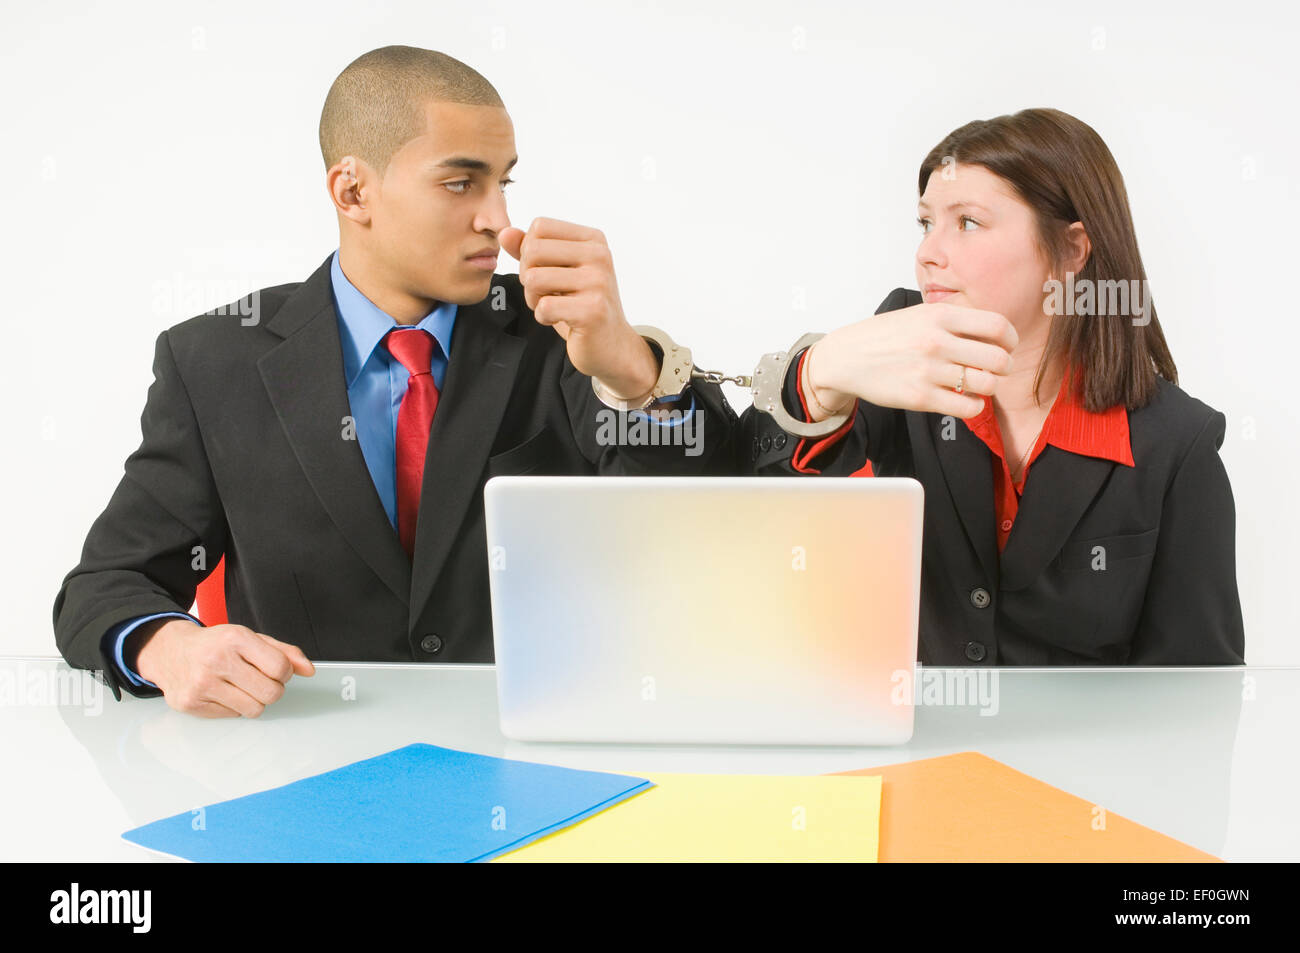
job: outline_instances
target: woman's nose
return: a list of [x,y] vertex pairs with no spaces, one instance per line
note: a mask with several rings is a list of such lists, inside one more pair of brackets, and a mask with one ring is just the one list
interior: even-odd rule
[[916,259],[918,264],[925,265],[932,265],[939,268],[946,267],[947,262],[945,249],[936,229],[932,227],[930,231],[923,236],[917,250]]

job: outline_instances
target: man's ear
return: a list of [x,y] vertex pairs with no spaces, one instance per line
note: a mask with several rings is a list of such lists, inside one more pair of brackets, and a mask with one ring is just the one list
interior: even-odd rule
[[365,196],[369,180],[368,167],[351,155],[344,157],[327,171],[327,187],[337,212],[341,215],[363,224],[369,220],[369,213],[366,207]]

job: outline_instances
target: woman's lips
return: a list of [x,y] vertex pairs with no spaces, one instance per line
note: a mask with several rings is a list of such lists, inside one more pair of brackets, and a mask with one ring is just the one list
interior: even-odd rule
[[943,300],[948,297],[957,293],[955,290],[936,286],[931,287],[929,285],[923,292],[923,299],[927,302],[933,302]]

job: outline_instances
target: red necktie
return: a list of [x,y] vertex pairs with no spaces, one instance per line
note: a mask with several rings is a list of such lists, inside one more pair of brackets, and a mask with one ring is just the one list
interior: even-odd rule
[[419,328],[396,328],[387,333],[382,342],[386,348],[410,373],[406,390],[399,408],[396,436],[396,490],[399,536],[405,552],[413,558],[416,526],[428,439],[440,393],[431,375],[431,359],[437,342],[430,333]]

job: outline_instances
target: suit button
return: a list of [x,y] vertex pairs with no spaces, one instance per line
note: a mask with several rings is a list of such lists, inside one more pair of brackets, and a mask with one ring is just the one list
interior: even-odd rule
[[976,608],[981,609],[988,607],[991,601],[990,593],[985,589],[981,587],[971,590],[970,597],[971,602]]
[[772,439],[770,435],[765,435],[761,437],[760,444],[760,448],[764,453],[771,449]]
[[751,460],[756,460],[759,454],[759,441],[757,437],[753,438],[751,453]]
[[780,450],[787,444],[787,438],[786,433],[782,432],[777,434],[773,438],[772,443],[773,449]]
[[971,641],[966,644],[965,649],[965,654],[967,658],[973,661],[980,661],[984,659],[986,655],[986,649],[983,643],[975,641]]
[[443,645],[443,641],[439,636],[430,634],[422,638],[420,645],[422,649],[429,654],[435,654],[441,651]]

